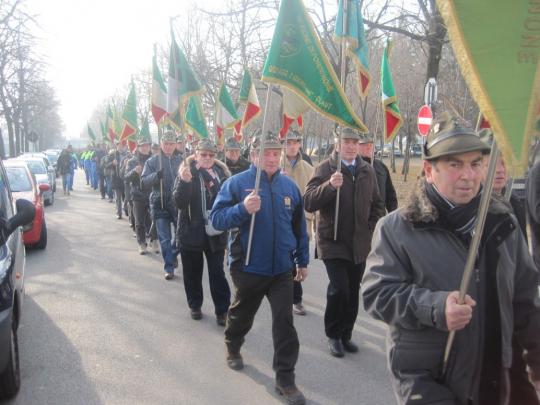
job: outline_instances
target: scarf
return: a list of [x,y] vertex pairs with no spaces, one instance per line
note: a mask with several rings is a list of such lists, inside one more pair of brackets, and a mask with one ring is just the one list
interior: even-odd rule
[[426,183],[426,192],[427,196],[437,209],[441,221],[446,225],[468,246],[471,240],[473,231],[476,223],[476,219],[482,190],[468,203],[464,205],[456,205],[451,202],[440,193],[434,185],[430,183]]

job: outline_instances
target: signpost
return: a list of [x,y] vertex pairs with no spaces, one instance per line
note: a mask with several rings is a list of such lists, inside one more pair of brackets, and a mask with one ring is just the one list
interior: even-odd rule
[[421,136],[426,137],[428,133],[432,123],[433,115],[431,109],[428,105],[425,105],[420,108],[418,115],[417,122],[418,131]]

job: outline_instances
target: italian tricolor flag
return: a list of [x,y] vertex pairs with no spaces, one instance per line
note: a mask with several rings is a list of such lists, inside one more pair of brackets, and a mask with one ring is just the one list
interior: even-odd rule
[[122,116],[124,123],[121,135],[119,141],[121,143],[127,142],[127,139],[137,134],[138,130],[137,119],[136,103],[136,99],[135,88],[132,81],[130,91],[127,98],[125,108]]
[[114,117],[113,112],[110,106],[110,104],[107,108],[107,118],[106,120],[107,132],[111,143],[114,143],[116,137],[116,133],[114,125]]
[[293,92],[282,86],[283,100],[283,125],[280,131],[280,139],[286,139],[286,135],[291,125],[296,121],[299,128],[303,128],[303,120],[302,115],[310,109],[309,105],[301,98]]
[[238,115],[231,97],[224,83],[220,88],[220,89],[216,106],[215,121],[216,125],[217,139],[217,143],[223,143],[224,141],[223,137],[225,128],[229,128],[234,126],[237,133],[240,133],[240,127],[242,123]]
[[402,117],[397,102],[397,98],[393,83],[389,64],[390,42],[388,39],[383,55],[381,66],[381,83],[382,101],[385,117],[384,121],[385,125],[385,141],[388,142],[392,140],[399,130],[402,124]]
[[159,124],[161,120],[167,113],[167,90],[161,73],[157,64],[156,55],[153,55],[153,66],[152,70],[153,74],[152,89],[152,103],[151,107],[152,115],[156,124]]
[[238,101],[241,103],[246,104],[241,124],[241,129],[247,126],[249,122],[258,117],[261,111],[260,105],[256,91],[250,72],[245,68],[243,77],[239,96]]

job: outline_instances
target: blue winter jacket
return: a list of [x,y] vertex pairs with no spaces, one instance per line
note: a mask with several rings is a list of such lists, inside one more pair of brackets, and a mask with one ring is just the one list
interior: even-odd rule
[[262,171],[260,187],[261,208],[256,214],[249,266],[245,267],[245,262],[251,218],[243,204],[243,200],[254,189],[256,173],[256,167],[252,165],[248,170],[233,176],[223,184],[214,203],[210,218],[214,227],[220,230],[239,228],[239,232],[233,232],[229,250],[229,261],[230,269],[271,276],[290,271],[296,266],[307,267],[309,260],[309,248],[302,196],[297,186],[290,178],[283,176],[278,172],[274,174],[270,182],[266,173]]

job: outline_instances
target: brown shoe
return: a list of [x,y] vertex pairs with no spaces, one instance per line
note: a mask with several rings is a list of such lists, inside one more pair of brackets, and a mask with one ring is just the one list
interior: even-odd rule
[[244,367],[243,359],[240,353],[233,353],[229,352],[227,356],[227,364],[230,369],[237,371],[242,370]]
[[303,394],[294,384],[289,386],[281,386],[277,383],[275,387],[278,393],[283,396],[286,401],[288,405],[304,405],[306,402],[305,396]]

